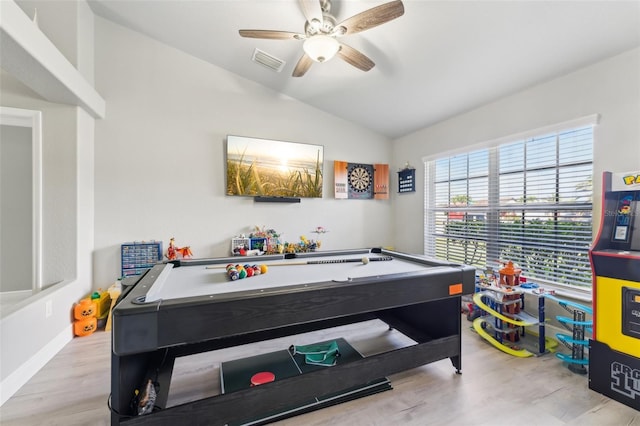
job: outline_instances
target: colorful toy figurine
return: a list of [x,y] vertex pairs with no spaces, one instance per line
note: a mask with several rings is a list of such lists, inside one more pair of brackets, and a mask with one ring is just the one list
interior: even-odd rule
[[175,246],[175,239],[172,237],[170,240],[167,250],[166,257],[170,260],[174,260],[177,258],[177,254]]
[[189,258],[193,256],[191,249],[190,251],[190,246],[184,246],[186,247],[177,248],[176,250],[181,257],[184,258]]
[[521,271],[521,269],[515,267],[512,261],[507,261],[509,262],[503,263],[504,267],[499,270],[500,278],[499,282],[500,286],[510,286],[519,285],[519,278]]
[[166,256],[168,260],[176,260],[178,257],[178,255],[183,258],[189,258],[193,256],[190,246],[180,247],[175,246],[175,238],[172,237],[170,240],[165,256]]

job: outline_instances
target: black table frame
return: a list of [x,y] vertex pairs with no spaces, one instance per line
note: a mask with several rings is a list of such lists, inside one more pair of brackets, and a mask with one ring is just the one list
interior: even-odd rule
[[[424,271],[359,278],[346,282],[323,282],[297,286],[287,286],[262,295],[233,293],[214,298],[197,297],[140,304],[149,288],[167,265],[156,265],[122,295],[114,310],[112,334],[111,425],[175,425],[188,419],[189,424],[222,425],[260,416],[265,407],[276,410],[313,397],[336,392],[449,357],[457,373],[461,372],[461,295],[474,292],[475,268],[379,249],[361,251],[342,251],[303,254],[296,257],[324,256],[374,252],[424,264]],[[413,340],[416,344],[366,357],[360,360],[281,380],[244,390],[215,396],[172,407],[166,408],[174,361],[178,357],[364,321],[378,318]],[[159,385],[155,412],[135,417],[130,405],[135,389],[139,388],[145,379],[156,378]],[[175,266],[184,267],[217,263],[222,264],[239,262],[239,258],[220,258],[177,262]],[[260,257],[260,263],[284,258],[279,255]]]

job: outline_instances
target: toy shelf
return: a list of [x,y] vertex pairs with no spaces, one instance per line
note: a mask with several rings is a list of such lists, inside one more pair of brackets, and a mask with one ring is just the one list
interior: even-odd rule
[[140,275],[163,259],[162,242],[158,241],[144,242],[129,242],[121,244],[121,277],[125,277],[135,275]]
[[[538,335],[537,349],[534,354],[540,355],[547,352],[547,343],[545,337],[544,297],[539,297],[537,317],[524,311],[524,296],[526,292],[522,289],[517,287],[505,287],[477,285],[474,302],[485,314],[480,318],[485,318],[483,326],[492,329],[494,342],[501,344],[512,344],[519,341],[525,334],[526,327],[537,327]],[[486,319],[491,317],[492,321]]]
[[[518,299],[503,300],[494,292],[489,290],[480,292],[481,296],[491,299],[489,305],[494,304],[498,312],[512,319],[527,323],[527,326],[539,325],[539,320],[538,318],[522,310],[524,303],[522,297],[524,296],[524,292],[520,291],[512,291],[505,294],[511,295],[517,295]],[[514,305],[518,307],[519,312],[510,312],[504,309],[505,307],[514,306]],[[499,310],[501,306],[503,310]]]

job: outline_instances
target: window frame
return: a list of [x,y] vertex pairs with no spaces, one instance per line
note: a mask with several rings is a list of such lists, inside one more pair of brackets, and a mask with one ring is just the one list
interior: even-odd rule
[[[487,177],[488,182],[487,197],[487,206],[465,207],[465,214],[476,212],[486,215],[485,223],[491,225],[486,228],[486,258],[498,260],[501,244],[499,240],[500,212],[507,210],[520,211],[523,216],[536,208],[557,214],[566,208],[572,208],[578,211],[590,211],[589,245],[591,244],[595,231],[592,227],[593,207],[595,194],[592,186],[589,203],[577,203],[572,206],[568,204],[544,204],[538,207],[529,205],[527,208],[525,195],[521,204],[506,208],[500,205],[499,195],[500,189],[499,148],[518,141],[536,141],[545,135],[554,134],[556,140],[561,133],[588,127],[592,127],[592,147],[590,160],[582,163],[590,167],[592,185],[595,166],[593,152],[597,135],[596,129],[599,119],[598,113],[584,117],[508,136],[478,144],[470,145],[454,151],[445,152],[423,158],[425,183],[424,214],[424,255],[436,257],[436,243],[428,243],[431,236],[436,234],[436,223],[435,216],[439,212],[451,211],[451,207],[447,208],[437,207],[436,194],[431,185],[435,185],[435,162],[441,160],[463,155],[467,155],[486,150],[489,154]],[[582,294],[582,299],[590,298],[591,281],[575,285],[569,283],[557,282],[538,277],[534,280],[546,286],[562,288]],[[554,153],[555,164],[551,167],[540,167],[555,170],[557,183],[558,173],[564,166],[558,164],[559,152]],[[468,186],[470,178],[467,171],[466,181]],[[470,196],[468,187],[466,195]]]

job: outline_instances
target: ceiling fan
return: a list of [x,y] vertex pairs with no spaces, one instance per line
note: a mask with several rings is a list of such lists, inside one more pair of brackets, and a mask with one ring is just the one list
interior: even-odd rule
[[250,38],[285,40],[291,39],[304,41],[303,47],[304,53],[294,68],[293,77],[301,77],[308,71],[313,62],[326,62],[336,55],[351,65],[363,71],[368,71],[375,66],[374,62],[358,50],[338,41],[339,37],[364,31],[404,15],[404,7],[401,0],[396,0],[377,6],[355,15],[339,23],[331,13],[331,0],[298,0],[306,20],[303,33],[299,33],[283,31],[249,29],[239,30],[240,36]]

